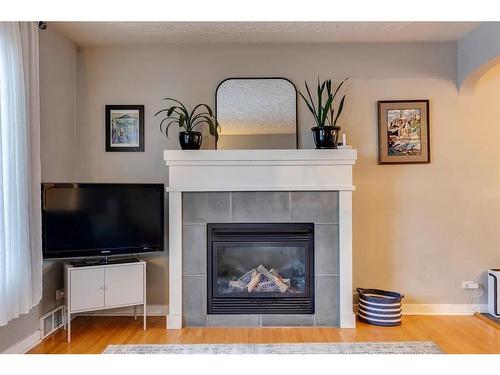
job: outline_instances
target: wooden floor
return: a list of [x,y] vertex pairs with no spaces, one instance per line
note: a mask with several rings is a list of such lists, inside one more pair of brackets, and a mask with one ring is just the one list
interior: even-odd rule
[[383,341],[433,341],[446,353],[500,353],[500,330],[473,316],[405,316],[401,327],[377,327],[357,322],[357,329],[318,328],[186,328],[181,331],[166,331],[164,317],[148,317],[148,331],[142,331],[142,318],[135,320],[131,317],[78,317],[73,321],[72,342],[67,344],[64,330],[57,332],[30,351],[30,353],[101,353],[109,344],[206,343],[273,343]]

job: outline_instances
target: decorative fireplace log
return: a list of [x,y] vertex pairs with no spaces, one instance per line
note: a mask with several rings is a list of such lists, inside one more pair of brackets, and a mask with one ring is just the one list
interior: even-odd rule
[[290,288],[291,283],[290,279],[288,279],[282,278],[279,274],[275,269],[272,269],[268,271],[273,275],[277,277],[289,288]]
[[258,284],[258,285],[255,289],[255,291],[264,292],[278,292],[279,290],[278,285],[272,281],[266,281]]
[[240,280],[232,280],[228,282],[229,287],[230,287],[237,290],[238,291],[242,292],[246,290],[247,290],[247,284]]
[[288,286],[282,281],[280,277],[274,275],[266,269],[262,264],[257,267],[257,271],[265,276],[269,281],[273,281],[278,287],[280,292],[284,293],[288,290]]
[[257,286],[260,282],[261,277],[261,273],[256,271],[255,270],[255,274],[253,274],[251,280],[248,284],[248,285],[247,289],[249,293],[253,291]]
[[257,271],[255,269],[251,269],[251,270],[247,272],[242,276],[238,279],[241,280],[245,285],[249,285],[248,284]]
[[290,289],[291,285],[290,279],[284,279],[275,269],[267,270],[263,265],[259,265],[257,269],[253,269],[247,272],[238,279],[234,278],[228,282],[228,286],[234,290],[241,292],[247,291],[249,294],[255,291],[260,292],[276,292],[285,293]]

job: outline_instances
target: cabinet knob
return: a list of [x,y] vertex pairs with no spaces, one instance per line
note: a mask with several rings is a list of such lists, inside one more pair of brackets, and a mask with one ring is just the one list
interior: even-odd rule
[[104,290],[105,288],[106,287],[102,286],[101,285],[100,290]]

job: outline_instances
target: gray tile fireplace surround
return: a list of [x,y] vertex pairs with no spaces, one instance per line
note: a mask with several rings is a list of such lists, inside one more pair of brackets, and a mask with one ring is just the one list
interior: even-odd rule
[[[338,191],[293,192],[205,192],[183,193],[183,317],[185,326],[217,326],[222,327],[235,326],[246,327],[269,326],[339,326],[339,270]],[[233,222],[307,222],[315,224],[315,315],[272,315],[266,314],[244,315],[207,315],[207,258],[206,223],[230,223]]]

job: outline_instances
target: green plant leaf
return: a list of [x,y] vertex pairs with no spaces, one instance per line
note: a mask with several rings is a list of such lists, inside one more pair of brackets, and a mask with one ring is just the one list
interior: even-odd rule
[[342,112],[344,104],[345,96],[346,95],[344,95],[341,100],[338,108],[337,113],[335,120],[333,124],[333,126],[336,126],[337,121]]
[[348,77],[346,78],[340,83],[336,89],[334,94],[333,95],[334,99],[337,93],[340,89],[341,87],[344,83],[345,82],[350,78]]
[[325,110],[329,112],[324,116],[326,117],[325,118],[324,121],[328,120],[328,113],[330,114],[330,121],[329,119],[330,125],[333,120],[333,112],[332,114],[333,108],[333,104],[332,85],[332,80],[328,78],[326,86],[327,90],[327,94],[329,99],[332,98],[331,102],[327,109],[326,108],[327,106],[325,105]]
[[[298,90],[298,92],[312,114],[318,127],[324,126],[328,123],[333,126],[337,121],[343,109],[345,98],[345,94],[342,99],[337,110],[336,116],[334,120],[335,110],[334,102],[337,94],[344,83],[349,77],[343,80],[337,87],[334,93],[332,93],[332,80],[330,79],[321,82],[318,76],[317,89],[317,108],[311,94],[307,81],[305,81],[305,85],[308,98]],[[326,88],[326,101],[323,107],[323,103],[325,92]]]
[[212,116],[207,112],[200,112],[197,114],[191,119],[193,123],[196,119],[197,119],[204,116],[206,117],[213,118],[213,116]]
[[306,104],[309,110],[312,114],[315,119],[315,123],[316,121],[316,114],[314,109],[302,93],[299,90],[299,94],[302,98]]
[[184,114],[180,114],[179,117],[178,121],[179,123],[179,127],[181,128],[185,128],[187,132],[188,131],[190,130],[185,126],[185,120],[186,118]]
[[196,123],[204,123],[202,122],[209,123],[207,124],[213,123],[213,118],[210,117],[206,115],[202,115],[204,116],[201,116],[196,119]]
[[200,104],[196,105],[192,111],[190,116],[192,117],[194,116],[197,109],[203,107],[206,109],[206,112],[199,112],[201,113],[205,113],[209,115],[211,117],[213,117],[213,112],[210,106],[206,105],[208,104]]
[[164,122],[170,120],[174,120],[174,121],[177,119],[170,117],[165,117],[165,118],[161,120],[159,127],[161,132],[163,133],[163,129],[162,127]]
[[[169,122],[165,128],[165,131],[164,131],[167,138],[169,138],[169,136],[168,132],[171,125],[177,123],[178,125],[178,121],[179,120],[170,118],[171,121]],[[160,129],[162,132],[163,134],[162,128],[163,122],[164,122],[169,119],[167,118],[164,118],[160,124]]]
[[196,120],[200,120],[200,119],[212,122],[213,118],[205,114],[200,114],[196,116]]
[[326,103],[325,104],[322,114],[322,123],[325,124],[326,120],[330,110],[331,106],[333,102],[333,97],[331,96],[329,96]]
[[210,134],[215,137],[216,141],[218,140],[219,136],[217,129],[220,125],[215,119],[215,125],[211,118],[205,118],[203,119],[198,119],[196,123],[193,126],[193,128],[204,123],[208,125]]
[[166,108],[168,109],[162,109],[155,113],[154,116],[156,116],[163,112],[165,112],[169,110],[171,108]]
[[173,106],[169,108],[167,112],[167,116],[171,116],[171,114],[177,109],[175,108],[179,108],[177,106]]
[[321,121],[323,117],[322,114],[323,109],[322,105],[323,93],[325,87],[325,83],[324,81],[321,85],[320,82],[319,75],[318,77],[317,94],[318,98],[318,102],[317,115],[320,125],[324,125],[324,123],[325,122]]
[[[328,113],[329,105],[322,106],[324,92],[327,81],[323,81],[319,89],[319,93],[318,102],[319,100],[318,109],[318,117],[320,121],[320,125],[323,126],[325,125],[325,120]],[[329,96],[327,97],[327,101],[328,103]],[[319,76],[318,78],[318,84],[319,82]]]
[[305,82],[305,86],[310,100],[310,103],[313,109],[313,115],[316,116],[316,110],[313,99],[308,86],[307,83],[308,82]]
[[174,120],[170,122],[167,126],[165,130],[165,135],[166,133],[167,138],[169,138],[168,131],[171,125],[175,123],[176,123],[178,124],[178,120]]
[[[336,96],[342,86],[349,78],[350,77],[347,77],[338,85],[333,95],[333,99],[335,99]],[[330,122],[333,127],[334,125],[334,117],[335,109],[333,104],[332,102],[332,106],[330,110]]]
[[[183,103],[176,99],[169,97],[167,97],[162,99],[177,104],[160,110],[153,116],[157,116],[162,113],[166,112],[166,117],[161,120],[160,125],[160,131],[166,130],[165,131],[166,136],[169,137],[168,133],[170,126],[177,124],[182,129],[188,132],[192,130],[195,126],[204,122],[208,124],[211,134],[216,134],[218,137],[217,129],[220,125],[214,117],[211,107],[203,103],[196,105],[191,112],[188,112],[187,108]],[[166,126],[164,130],[164,124],[168,121],[170,121]],[[203,108],[203,112],[199,110]]]
[[313,116],[315,120],[317,126],[321,126],[320,121],[318,115],[318,111],[315,106],[314,103],[314,101],[310,92],[310,91],[306,81],[305,84],[309,98],[310,98],[310,102],[312,106],[313,110]]
[[209,124],[209,121],[208,121],[204,119],[199,119],[192,125],[192,129],[193,129],[199,125],[200,125],[204,123]]
[[187,109],[184,105],[183,103],[176,99],[168,97],[164,98],[163,99],[163,100],[170,101],[172,101],[180,105],[181,110],[187,115],[188,113]]
[[216,141],[218,140],[219,136],[219,130],[221,130],[221,126],[217,119],[218,118],[214,118],[215,122],[215,135]]

